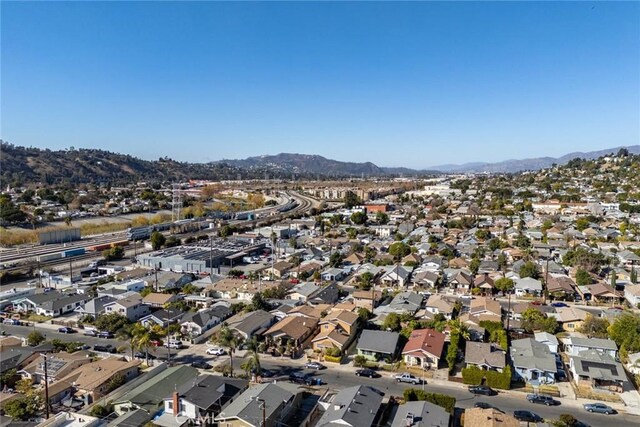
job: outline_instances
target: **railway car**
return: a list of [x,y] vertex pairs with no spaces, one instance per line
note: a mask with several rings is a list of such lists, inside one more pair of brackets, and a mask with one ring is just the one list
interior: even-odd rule
[[75,249],[70,249],[65,251],[62,253],[62,257],[65,258],[81,255],[85,254],[86,251],[85,248],[73,248]]
[[40,263],[45,262],[53,260],[61,259],[63,257],[63,253],[62,252],[58,252],[56,253],[44,254],[39,256],[38,259]]

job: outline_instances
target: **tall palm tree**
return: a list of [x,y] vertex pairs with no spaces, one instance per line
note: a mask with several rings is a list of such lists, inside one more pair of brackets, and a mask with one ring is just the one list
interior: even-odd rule
[[458,335],[465,340],[469,340],[470,336],[470,332],[468,326],[462,323],[459,319],[449,320],[448,325],[452,334],[456,333],[460,334]]
[[123,341],[128,341],[131,353],[131,358],[133,359],[135,347],[136,347],[136,341],[137,337],[135,328],[137,324],[130,324],[118,330],[116,334],[117,338]]
[[226,325],[224,325],[213,339],[214,342],[223,347],[226,347],[229,353],[230,357],[231,373],[231,377],[233,377],[234,366],[233,363],[233,356],[236,350],[242,343],[242,338],[236,336],[230,328]]
[[259,353],[255,350],[249,350],[246,356],[246,360],[241,366],[244,371],[249,375],[254,372],[257,376],[261,375],[261,367]]
[[142,324],[136,323],[134,328],[135,340],[135,345],[138,350],[145,352],[145,362],[148,367],[149,365],[149,355],[148,353],[151,346],[151,341],[152,341],[158,338],[158,334],[154,333],[152,329],[147,329]]

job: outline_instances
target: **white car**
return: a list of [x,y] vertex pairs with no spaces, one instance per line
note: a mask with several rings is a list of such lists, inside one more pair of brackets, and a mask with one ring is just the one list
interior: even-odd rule
[[213,355],[220,356],[225,354],[225,350],[221,348],[217,348],[217,347],[215,348],[211,348],[207,349],[206,353],[209,355]]

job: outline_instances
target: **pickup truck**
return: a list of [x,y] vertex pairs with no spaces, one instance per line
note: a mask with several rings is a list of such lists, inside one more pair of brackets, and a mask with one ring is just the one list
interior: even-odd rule
[[422,380],[409,373],[401,373],[403,374],[399,374],[394,377],[395,378],[397,382],[405,382],[415,384],[421,384]]

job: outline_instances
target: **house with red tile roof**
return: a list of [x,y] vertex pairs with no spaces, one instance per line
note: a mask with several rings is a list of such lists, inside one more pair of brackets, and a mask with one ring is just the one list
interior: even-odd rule
[[440,360],[443,352],[445,340],[445,335],[434,329],[417,329],[412,332],[402,352],[403,358],[407,366],[420,366],[424,368],[430,368],[437,369]]

